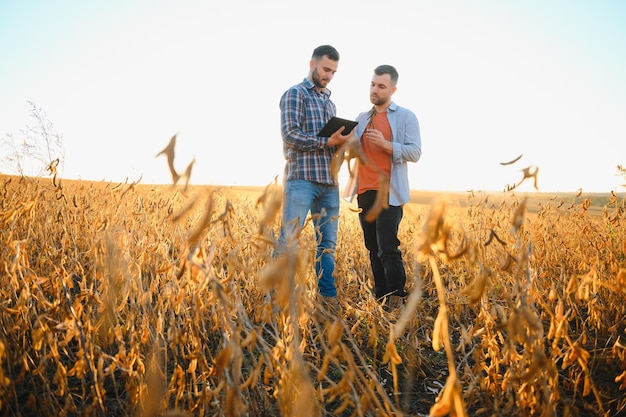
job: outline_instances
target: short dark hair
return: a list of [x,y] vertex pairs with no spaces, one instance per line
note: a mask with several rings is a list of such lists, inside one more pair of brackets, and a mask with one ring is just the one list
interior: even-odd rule
[[321,45],[314,49],[312,56],[312,59],[317,61],[319,59],[325,56],[334,61],[339,61],[339,54],[337,50],[333,46],[329,45]]
[[390,75],[391,81],[394,86],[398,84],[397,83],[399,76],[397,71],[394,66],[388,65],[380,65],[374,69],[374,73],[377,75],[381,75],[388,74]]

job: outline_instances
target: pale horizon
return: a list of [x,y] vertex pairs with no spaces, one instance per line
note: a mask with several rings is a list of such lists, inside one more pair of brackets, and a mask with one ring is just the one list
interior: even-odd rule
[[[170,179],[165,157],[154,157],[177,133],[176,166],[180,172],[195,158],[191,181],[193,185],[264,186],[281,177],[284,165],[279,126],[279,99],[284,90],[306,78],[311,51],[320,44],[333,44],[341,55],[338,72],[329,86],[340,117],[352,118],[369,108],[368,91],[373,67],[383,63],[395,65],[401,75],[394,101],[417,114],[422,136],[422,159],[409,167],[410,185],[414,191],[465,192],[469,190],[499,192],[522,178],[521,169],[537,165],[539,192],[623,192],[624,177],[617,175],[617,165],[626,165],[626,58],[622,50],[626,40],[626,4],[617,1],[581,2],[556,1],[438,2],[391,0],[383,5],[372,1],[347,1],[335,4],[332,12],[316,12],[306,2],[279,0],[260,2],[246,0],[233,4],[194,1],[182,3],[155,1],[90,3],[71,1],[55,4],[42,1],[6,2],[0,5],[0,48],[5,64],[0,69],[0,139],[10,134],[18,140],[28,120],[28,100],[41,107],[63,138],[65,163],[58,175],[64,178],[98,181],[168,184]],[[320,13],[321,26],[294,30],[314,13]],[[534,192],[531,179],[516,190],[520,192]],[[343,186],[347,177],[345,165],[339,178]],[[513,165],[500,165],[521,155],[520,160]],[[383,9],[389,19],[379,17]]]

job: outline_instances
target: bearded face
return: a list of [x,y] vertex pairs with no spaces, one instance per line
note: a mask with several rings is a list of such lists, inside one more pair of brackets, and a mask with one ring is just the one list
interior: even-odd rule
[[316,61],[311,61],[311,79],[315,86],[319,89],[326,88],[334,76],[338,66],[338,62],[332,60],[326,56],[325,56]]

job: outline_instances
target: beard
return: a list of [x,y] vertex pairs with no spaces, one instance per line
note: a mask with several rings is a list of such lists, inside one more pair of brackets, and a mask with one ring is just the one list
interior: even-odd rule
[[373,105],[381,106],[382,105],[386,104],[388,101],[388,97],[382,98],[378,96],[370,96],[370,100]]
[[320,88],[324,88],[328,85],[328,81],[320,79],[319,75],[316,68],[315,68],[312,73],[311,77],[313,82],[316,87]]

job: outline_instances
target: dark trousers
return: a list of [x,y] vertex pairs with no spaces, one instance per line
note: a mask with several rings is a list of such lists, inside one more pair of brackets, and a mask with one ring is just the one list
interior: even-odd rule
[[360,210],[359,218],[363,233],[365,246],[369,252],[370,262],[374,280],[374,294],[377,299],[390,295],[406,296],[405,288],[406,280],[406,275],[402,258],[402,254],[399,248],[400,242],[397,236],[400,222],[403,216],[403,206],[390,206],[382,211],[373,222],[368,222],[364,219],[369,210],[374,204],[377,192],[373,190],[358,195],[357,199]]

